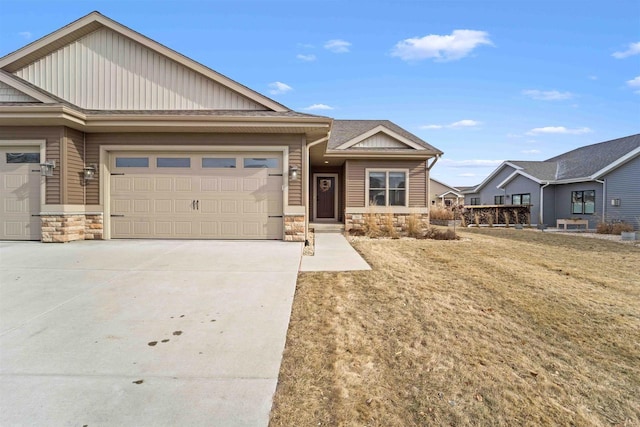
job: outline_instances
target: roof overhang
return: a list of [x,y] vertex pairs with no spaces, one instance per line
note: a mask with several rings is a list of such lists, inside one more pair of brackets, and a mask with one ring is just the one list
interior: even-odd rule
[[152,114],[88,114],[60,104],[54,105],[35,104],[37,105],[0,105],[0,125],[9,126],[51,126],[62,125],[86,132],[217,132],[244,133],[299,133],[315,138],[325,135],[330,131],[331,119],[322,117],[273,117],[218,115]]
[[600,178],[615,169],[623,165],[634,158],[640,155],[640,147],[638,147],[605,167],[591,175],[591,179],[596,179]]

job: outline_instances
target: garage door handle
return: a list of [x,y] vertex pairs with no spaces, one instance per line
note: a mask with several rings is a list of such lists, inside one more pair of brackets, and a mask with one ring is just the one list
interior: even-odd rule
[[199,200],[196,200],[196,210],[199,210]]
[[195,200],[192,200],[192,210],[195,210]]

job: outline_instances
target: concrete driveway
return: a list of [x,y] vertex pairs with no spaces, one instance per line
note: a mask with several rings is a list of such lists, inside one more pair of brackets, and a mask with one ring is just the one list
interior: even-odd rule
[[0,242],[0,425],[117,426],[266,426],[283,351],[301,252],[301,244],[280,242],[176,241],[86,241],[66,244]]

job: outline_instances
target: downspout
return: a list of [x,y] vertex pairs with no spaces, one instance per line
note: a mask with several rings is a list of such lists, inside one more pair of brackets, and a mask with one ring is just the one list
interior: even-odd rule
[[[87,133],[83,132],[83,168],[86,167],[86,134]],[[84,205],[85,212],[86,210],[86,191],[87,183],[84,179],[83,182],[84,182],[83,189],[83,202],[85,206]]]
[[606,222],[606,179],[602,180],[595,179],[595,182],[601,183],[603,185],[602,204],[602,222]]
[[[426,187],[427,191],[426,192],[425,205],[427,208],[427,213],[430,209],[430,172],[432,168],[437,162],[442,154],[436,154],[433,160],[429,166],[428,161],[426,163],[427,174],[426,179]],[[442,203],[444,204],[444,199],[443,197]]]
[[544,223],[544,188],[545,188],[550,185],[550,182],[545,183],[540,189],[540,207],[539,220],[539,224],[537,225],[542,226]]
[[305,247],[308,243],[309,217],[309,192],[310,172],[309,168],[310,162],[309,158],[310,148],[314,146],[329,140],[330,134],[330,130],[327,135],[324,137],[305,145],[305,152],[303,161],[304,163],[304,169],[303,192],[305,211]]

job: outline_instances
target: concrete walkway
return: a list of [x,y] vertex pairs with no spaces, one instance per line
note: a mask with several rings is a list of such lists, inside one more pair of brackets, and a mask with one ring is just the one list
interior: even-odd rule
[[303,256],[301,264],[300,271],[307,272],[330,271],[344,271],[371,270],[371,268],[366,262],[355,250],[341,233],[315,233],[315,256]]
[[0,242],[0,426],[267,426],[282,357],[302,248],[300,244],[290,242],[114,240],[48,244],[33,242]]

